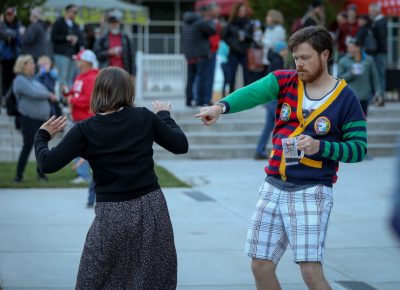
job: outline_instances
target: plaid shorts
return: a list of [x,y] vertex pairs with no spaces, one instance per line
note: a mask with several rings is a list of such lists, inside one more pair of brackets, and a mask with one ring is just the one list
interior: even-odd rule
[[247,238],[245,248],[245,253],[252,258],[264,259],[269,260],[277,264],[284,253],[289,243],[293,252],[293,260],[296,262],[322,262],[325,246],[326,233],[330,214],[333,203],[332,194],[332,188],[326,186],[320,185],[293,192],[284,191],[277,188],[268,183],[264,182],[260,188],[260,196],[248,228]]

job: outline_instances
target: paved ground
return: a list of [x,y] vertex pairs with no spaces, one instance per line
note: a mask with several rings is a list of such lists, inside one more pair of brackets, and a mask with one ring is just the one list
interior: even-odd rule
[[[250,260],[242,254],[247,225],[258,195],[258,188],[263,178],[263,162],[250,160],[214,161],[158,161],[182,179],[194,185],[191,189],[165,189],[174,228],[179,261],[178,290],[246,290],[255,289],[249,266]],[[0,193],[0,284],[4,290],[13,289],[73,289],[80,256],[87,230],[93,218],[93,211],[84,208],[86,192],[78,189],[20,190],[2,189]],[[339,181],[334,190],[335,201],[328,235],[325,271],[335,290],[343,289],[378,290],[400,290],[400,245],[391,234],[388,227],[387,218],[390,211],[390,196],[395,178],[393,158],[377,158],[358,164],[342,164],[339,174]],[[291,260],[291,254],[288,250],[278,268],[278,275],[285,290],[305,290],[298,268]],[[339,281],[347,281],[341,287]]]

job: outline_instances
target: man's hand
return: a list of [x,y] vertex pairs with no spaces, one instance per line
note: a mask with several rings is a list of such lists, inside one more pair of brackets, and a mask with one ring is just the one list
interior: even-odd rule
[[52,139],[56,133],[60,132],[61,131],[66,127],[67,123],[67,118],[62,116],[61,116],[57,118],[55,116],[51,116],[49,120],[42,124],[43,125],[39,128],[45,130],[50,134],[51,138]]
[[319,151],[320,141],[318,140],[313,139],[311,136],[305,135],[299,135],[297,138],[297,146],[298,150],[304,150],[304,154],[307,155],[312,155],[318,152]]
[[71,34],[67,36],[67,41],[73,46],[77,43],[78,39],[78,36]]
[[218,106],[212,105],[214,106],[203,107],[201,108],[199,113],[195,115],[195,117],[200,118],[204,125],[210,126],[216,122],[222,113],[222,108]]
[[153,111],[154,113],[158,113],[160,111],[171,111],[171,104],[170,102],[166,103],[162,102],[157,100],[152,102]]

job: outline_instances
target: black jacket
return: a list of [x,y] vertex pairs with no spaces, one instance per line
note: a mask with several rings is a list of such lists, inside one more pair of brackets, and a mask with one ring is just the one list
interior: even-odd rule
[[[245,18],[237,18],[226,26],[222,33],[223,40],[227,43],[230,48],[232,52],[239,54],[246,54],[253,40],[253,33],[251,23],[249,19]],[[240,34],[243,34],[242,40],[238,39]]]
[[284,69],[284,61],[280,54],[276,53],[273,49],[269,49],[267,57],[270,62],[270,64],[268,67],[268,73],[278,70],[280,70]]
[[[74,21],[73,25],[70,29],[65,21],[66,20],[62,17],[57,19],[52,28],[51,34],[51,38],[53,49],[54,54],[58,54],[68,56],[66,57],[71,57],[75,54],[79,52],[80,48],[86,46],[84,41],[83,36],[79,27]],[[73,46],[68,42],[66,38],[70,34],[78,36],[78,42]]]
[[10,23],[5,20],[2,22],[0,22],[0,60],[16,60],[20,52],[21,44],[21,37],[19,33],[20,26],[19,22],[15,21]]
[[46,32],[43,21],[38,21],[29,25],[25,33],[22,37],[22,41],[21,54],[31,54],[34,58],[36,60],[41,56],[46,54]]
[[383,17],[376,21],[374,20],[372,23],[372,30],[374,34],[375,38],[377,42],[377,53],[382,53],[386,54],[387,52],[387,20]]
[[374,54],[377,50],[377,44],[376,39],[370,26],[370,25],[366,24],[366,25],[360,27],[355,36],[355,37],[357,41],[361,46],[367,54],[371,55]]
[[182,38],[182,49],[187,59],[196,58],[206,58],[210,56],[210,47],[209,36],[216,33],[214,24],[210,21],[206,21],[199,15],[195,13],[191,12],[186,12],[183,17]]
[[[124,65],[124,69],[131,75],[136,75],[135,57],[134,59],[135,52],[133,50],[131,42],[129,38],[125,33],[121,32],[122,52],[122,60]],[[109,40],[109,32],[106,32],[95,42],[93,50],[97,57],[99,62],[100,68],[103,68],[109,66],[109,58],[108,51],[110,47]]]

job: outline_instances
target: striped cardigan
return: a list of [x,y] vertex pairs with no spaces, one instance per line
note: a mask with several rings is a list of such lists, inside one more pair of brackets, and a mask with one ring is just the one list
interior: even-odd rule
[[[298,77],[297,72],[292,70],[280,70],[269,74],[260,80],[240,89],[229,95],[222,100],[226,107],[226,113],[232,113],[242,111],[273,100],[278,100],[278,107],[276,113],[276,121],[272,139],[273,148],[265,170],[268,175],[300,185],[322,184],[330,186],[337,181],[338,162],[359,162],[365,158],[367,150],[367,143],[366,120],[357,97],[342,79],[324,104],[314,111],[305,120],[302,111],[302,103],[304,96],[304,84]],[[308,135],[320,141],[320,148],[316,154],[303,157],[298,165],[287,167],[282,156],[282,138],[293,137],[301,134]]]

